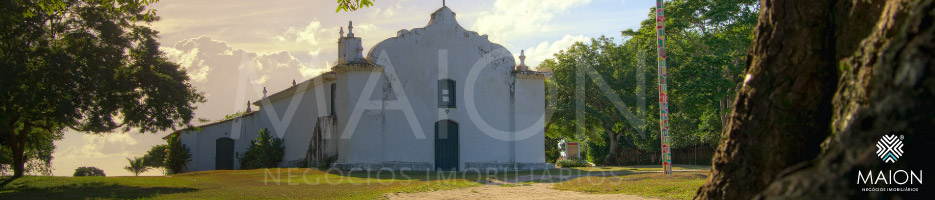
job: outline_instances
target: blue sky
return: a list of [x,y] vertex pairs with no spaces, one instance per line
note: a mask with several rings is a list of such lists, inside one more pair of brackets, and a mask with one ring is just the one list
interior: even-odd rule
[[[249,57],[258,76],[252,83],[266,87],[273,93],[292,85],[290,80],[304,80],[327,70],[336,58],[339,27],[346,27],[350,19],[354,22],[354,33],[362,38],[365,51],[383,39],[394,36],[398,30],[424,27],[428,23],[430,14],[442,6],[442,0],[425,1],[409,0],[395,1],[377,0],[372,7],[349,13],[335,13],[336,3],[332,1],[289,0],[283,1],[216,0],[163,0],[153,5],[162,20],[151,25],[160,32],[161,47],[168,57],[188,70],[194,86],[206,95],[207,102],[198,106],[197,117],[215,120],[245,108],[246,102],[239,102],[235,97],[240,62],[243,55]],[[503,45],[517,57],[521,49],[526,51],[527,64],[533,66],[577,41],[584,41],[604,35],[621,40],[620,31],[638,27],[656,1],[609,0],[447,0],[446,5],[457,14],[457,19],[464,28],[488,35],[490,40]],[[112,133],[92,135],[67,131],[63,140],[57,142],[53,162],[53,174],[57,176],[70,176],[79,166],[93,166],[103,169],[108,176],[124,176],[132,174],[124,170],[128,157],[142,156],[153,145],[166,143],[161,139],[165,134]],[[246,100],[255,100],[258,95],[247,92]],[[158,175],[155,171],[144,175]]]

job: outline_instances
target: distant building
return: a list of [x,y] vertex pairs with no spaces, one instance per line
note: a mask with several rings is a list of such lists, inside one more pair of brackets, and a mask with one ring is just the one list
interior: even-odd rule
[[[397,36],[378,42],[364,58],[361,38],[354,36],[352,24],[348,26],[347,35],[340,31],[338,62],[330,71],[267,96],[253,103],[260,108],[236,118],[200,126],[200,131],[177,131],[183,144],[188,145],[193,155],[187,170],[192,171],[240,168],[234,156],[245,151],[260,129],[267,128],[276,136],[284,139],[285,155],[281,167],[309,166],[333,160],[331,167],[346,170],[488,170],[525,170],[549,168],[544,156],[544,80],[551,74],[529,70],[523,62],[516,64],[511,53],[502,46],[488,41],[487,36],[463,29],[455,19],[455,13],[445,6],[433,13],[427,27],[398,31]],[[297,105],[289,105],[296,99]]]

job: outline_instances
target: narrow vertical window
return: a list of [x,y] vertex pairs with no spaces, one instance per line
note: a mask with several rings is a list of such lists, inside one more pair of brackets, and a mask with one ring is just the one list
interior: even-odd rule
[[439,107],[444,108],[452,108],[456,107],[456,94],[455,87],[456,85],[454,80],[448,79],[439,80],[438,85],[438,101]]
[[336,86],[335,84],[331,84],[330,91],[330,115],[332,116],[336,116],[335,103],[336,90]]

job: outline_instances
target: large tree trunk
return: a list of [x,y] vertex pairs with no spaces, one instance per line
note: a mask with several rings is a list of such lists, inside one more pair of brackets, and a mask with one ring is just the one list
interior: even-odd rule
[[31,125],[27,122],[24,126],[17,135],[15,130],[10,131],[11,136],[9,141],[12,153],[13,166],[14,173],[13,178],[22,177],[25,173],[25,164],[26,160],[25,153],[26,139],[26,135],[31,128]]
[[618,155],[617,151],[618,147],[619,135],[623,134],[610,132],[608,144],[609,146],[609,152],[604,160],[606,165],[610,166],[618,164],[617,159]]
[[619,138],[625,130],[621,130],[619,133],[613,131],[612,127],[604,123],[603,130],[608,135],[608,139],[607,143],[609,148],[608,153],[604,160],[604,164],[610,166],[617,165],[617,155],[618,155],[617,151]]
[[[842,0],[834,2],[766,0],[763,4],[753,50],[748,60],[747,79],[738,95],[729,126],[713,160],[711,178],[698,192],[696,198],[738,199],[761,198],[804,199],[897,198],[901,196],[926,196],[929,191],[901,193],[863,192],[858,188],[874,186],[853,184],[859,171],[892,169],[917,170],[932,168],[933,164],[927,156],[933,154],[931,129],[935,121],[935,51],[934,0],[885,2],[881,0],[859,1]],[[876,142],[885,134],[905,135],[904,158],[893,164],[885,164],[874,154]]]
[[[877,185],[854,183],[859,171],[865,175],[869,172],[878,173],[901,170],[917,172],[921,175],[923,169],[935,169],[931,156],[935,154],[935,148],[930,147],[935,138],[931,130],[935,122],[935,62],[935,0],[908,1],[887,1],[881,18],[871,36],[862,42],[862,48],[851,57],[842,61],[843,75],[834,102],[833,134],[825,144],[826,151],[815,160],[807,165],[787,170],[762,193],[761,197],[788,199],[915,199],[932,198],[933,189],[920,184],[881,184]],[[874,152],[878,149],[875,145],[885,135],[897,135],[902,137],[904,155],[892,163],[885,163]],[[864,192],[859,189],[870,187],[898,187],[919,188],[919,192]],[[895,181],[901,180],[898,175],[893,175]]]
[[[837,60],[851,54],[859,41],[869,33],[869,25],[863,24],[869,19],[875,22],[875,15],[863,15],[856,19],[850,18],[846,13],[863,10],[850,10],[850,2],[767,0],[761,2],[761,10],[753,46],[748,54],[746,75],[738,94],[722,140],[714,156],[709,181],[699,189],[696,198],[707,199],[750,199],[769,185],[780,172],[790,166],[813,159],[821,152],[820,144],[831,132],[832,98],[837,85],[838,75]],[[838,16],[834,13],[845,13]]]

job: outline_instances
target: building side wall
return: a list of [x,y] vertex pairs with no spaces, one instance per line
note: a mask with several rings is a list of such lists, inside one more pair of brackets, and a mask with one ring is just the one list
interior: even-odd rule
[[[382,109],[384,105],[379,103],[383,96],[382,92],[384,85],[379,71],[350,71],[342,73],[339,77],[339,82],[344,83],[346,91],[346,104],[338,119],[340,140],[338,145],[340,162],[371,163],[383,162],[382,154],[385,150],[383,146],[382,138],[384,133],[384,118],[385,114]],[[373,90],[369,91],[364,90],[368,81],[373,76]],[[363,92],[368,92],[370,96],[367,99]],[[342,86],[338,86],[340,91]]]
[[[516,150],[516,162],[523,163],[545,163],[545,157],[544,131],[545,121],[545,88],[543,79],[530,79],[516,78],[515,107],[515,129],[517,133]],[[528,138],[522,139],[528,134]]]

